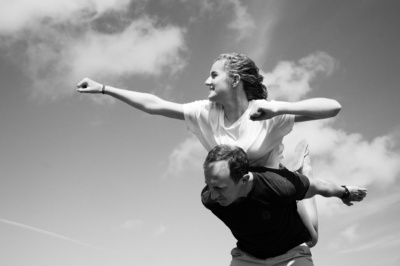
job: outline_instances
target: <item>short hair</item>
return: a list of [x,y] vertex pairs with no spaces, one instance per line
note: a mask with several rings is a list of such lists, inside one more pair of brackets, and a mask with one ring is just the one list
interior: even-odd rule
[[236,146],[226,145],[222,144],[215,147],[209,152],[202,167],[206,170],[211,163],[219,161],[227,161],[230,172],[230,176],[236,185],[244,175],[248,173],[249,165],[248,159],[247,155],[242,148]]
[[226,73],[228,74],[229,78],[233,78],[235,74],[239,75],[244,85],[244,89],[246,96],[248,100],[261,99],[267,99],[268,95],[266,85],[262,84],[264,77],[259,73],[259,69],[254,62],[247,56],[243,54],[235,53],[226,53],[220,55],[214,59],[214,62],[222,60],[225,60],[224,68]]

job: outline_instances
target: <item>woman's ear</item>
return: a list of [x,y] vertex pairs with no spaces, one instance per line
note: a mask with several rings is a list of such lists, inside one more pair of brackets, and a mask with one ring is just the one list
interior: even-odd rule
[[234,74],[232,80],[233,80],[232,85],[234,87],[235,87],[239,84],[240,80],[241,80],[240,75],[236,74]]

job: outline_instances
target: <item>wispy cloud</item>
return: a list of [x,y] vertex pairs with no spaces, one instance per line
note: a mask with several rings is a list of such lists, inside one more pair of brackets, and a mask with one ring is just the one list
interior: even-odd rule
[[75,21],[79,22],[83,19],[99,16],[110,10],[122,10],[127,8],[131,0],[100,0],[96,1],[84,0],[33,0],[29,1],[19,0],[13,1],[0,1],[0,33],[4,35],[13,34],[22,30],[31,28],[36,22],[41,20],[45,23],[56,23],[54,24],[69,22],[71,21],[71,15],[75,15]]
[[333,72],[337,64],[336,60],[328,54],[324,52],[316,52],[299,60],[297,63],[292,61],[285,61],[279,62],[272,72],[268,73],[263,72],[264,78],[265,76],[264,83],[268,89],[270,99],[283,99],[291,101],[296,101],[302,98],[312,90],[310,83],[319,74],[331,75]]
[[231,30],[235,37],[233,39],[237,41],[241,41],[246,37],[250,36],[256,28],[255,22],[252,16],[248,10],[248,5],[243,4],[242,1],[236,0],[228,0],[224,1],[210,0],[196,1],[182,0],[180,1],[185,3],[187,7],[191,11],[192,15],[188,20],[192,23],[196,22],[200,19],[207,18],[213,18],[221,16],[224,16],[229,19],[226,25],[227,29]]
[[248,12],[247,7],[240,2],[242,1],[236,0],[230,0],[226,2],[229,2],[233,7],[233,17],[232,21],[228,24],[228,28],[236,30],[238,33],[236,40],[241,40],[250,35],[253,31],[256,28],[255,23],[252,17]]
[[31,226],[16,222],[4,219],[0,219],[1,222],[10,225],[28,230],[43,234],[57,238],[63,240],[77,244],[83,246],[101,251],[106,252],[110,252],[110,251],[103,249],[87,243],[71,238],[45,230],[41,229]]
[[[293,148],[300,138],[306,138],[310,144],[310,152],[313,160],[313,164],[315,175],[341,183],[363,186],[374,184],[378,188],[383,188],[394,183],[400,176],[400,154],[398,151],[398,146],[399,140],[396,134],[388,133],[387,135],[379,136],[371,141],[366,140],[361,133],[347,133],[340,129],[336,129],[332,127],[332,120],[323,120],[296,124],[294,133],[288,135],[285,140],[286,146]],[[288,155],[293,150],[290,148],[284,153]],[[377,169],[377,165],[385,166]]]
[[184,34],[186,29],[174,25],[166,24],[161,25],[156,17],[150,17],[145,14],[130,14],[130,1],[104,0],[99,1],[81,0],[60,0],[56,1],[38,0],[27,2],[18,0],[12,2],[2,1],[0,5],[0,36],[1,40],[0,49],[4,49],[9,54],[11,59],[22,65],[26,74],[32,81],[32,86],[37,93],[55,98],[61,95],[74,93],[73,87],[82,77],[96,75],[96,79],[104,79],[113,80],[134,74],[158,75],[162,73],[174,72],[182,68],[184,64],[181,53],[185,48]]
[[196,138],[190,137],[179,144],[172,152],[169,156],[168,161],[168,167],[166,172],[164,178],[168,176],[182,176],[184,172],[190,171],[194,169],[201,171],[202,167],[206,154],[206,152],[204,148]]

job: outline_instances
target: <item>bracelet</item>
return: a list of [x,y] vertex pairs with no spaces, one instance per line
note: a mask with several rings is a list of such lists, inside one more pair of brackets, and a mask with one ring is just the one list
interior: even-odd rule
[[342,196],[341,199],[347,199],[350,195],[350,193],[348,189],[344,184],[343,186],[340,187],[342,187],[346,190],[345,191]]
[[106,85],[103,84],[101,92],[103,94],[105,94],[105,89]]

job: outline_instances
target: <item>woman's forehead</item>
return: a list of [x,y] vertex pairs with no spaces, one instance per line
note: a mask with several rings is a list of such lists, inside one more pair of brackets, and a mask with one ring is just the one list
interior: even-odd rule
[[227,60],[219,60],[215,62],[214,62],[211,68],[211,71],[209,72],[218,71],[224,71],[225,69],[225,61]]

